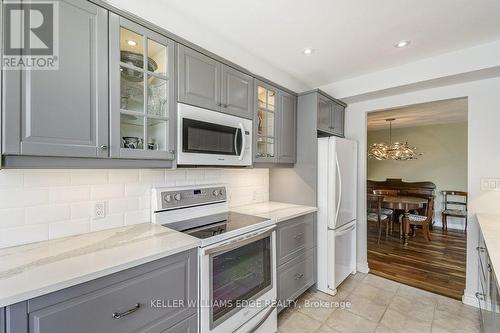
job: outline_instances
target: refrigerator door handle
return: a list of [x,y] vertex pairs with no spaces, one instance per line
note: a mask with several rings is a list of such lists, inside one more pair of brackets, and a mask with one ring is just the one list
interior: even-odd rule
[[340,207],[342,198],[342,177],[338,159],[338,157],[339,156],[335,155],[336,168],[339,178],[339,184],[338,182],[339,192],[338,201],[335,214],[335,221],[334,219],[335,226],[337,225],[339,212]]
[[354,230],[356,226],[354,223],[352,226],[346,229],[336,233],[335,236],[335,237],[339,237],[344,235]]

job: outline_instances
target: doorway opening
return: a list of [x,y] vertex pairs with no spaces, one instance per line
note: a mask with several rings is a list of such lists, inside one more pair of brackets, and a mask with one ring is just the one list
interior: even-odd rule
[[467,97],[370,112],[367,121],[367,207],[368,263],[371,273],[408,285],[460,300],[465,288],[466,264],[467,198]]

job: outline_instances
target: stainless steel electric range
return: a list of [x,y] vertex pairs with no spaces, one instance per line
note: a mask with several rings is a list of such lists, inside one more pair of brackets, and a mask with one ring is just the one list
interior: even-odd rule
[[153,223],[160,224],[172,229],[189,234],[200,239],[201,243],[199,250],[199,300],[198,309],[200,333],[234,332],[276,332],[277,313],[274,304],[277,296],[276,281],[276,241],[274,221],[260,217],[232,212],[228,208],[226,188],[222,185],[218,186],[164,188],[153,189]]

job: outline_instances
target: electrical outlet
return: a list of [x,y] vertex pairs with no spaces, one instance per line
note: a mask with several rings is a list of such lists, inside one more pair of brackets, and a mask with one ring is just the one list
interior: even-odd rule
[[99,202],[95,202],[94,205],[94,219],[100,219],[105,218],[106,214],[106,203],[105,201],[101,201]]

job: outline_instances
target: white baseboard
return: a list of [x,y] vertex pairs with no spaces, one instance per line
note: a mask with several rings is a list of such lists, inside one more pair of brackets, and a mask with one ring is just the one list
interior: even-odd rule
[[471,294],[467,292],[464,292],[464,294],[462,297],[462,303],[464,304],[478,308],[479,308],[479,304],[478,300],[475,295],[476,294]]
[[359,263],[358,261],[357,266],[357,271],[363,273],[367,274],[369,271],[368,263],[367,262],[365,263]]

